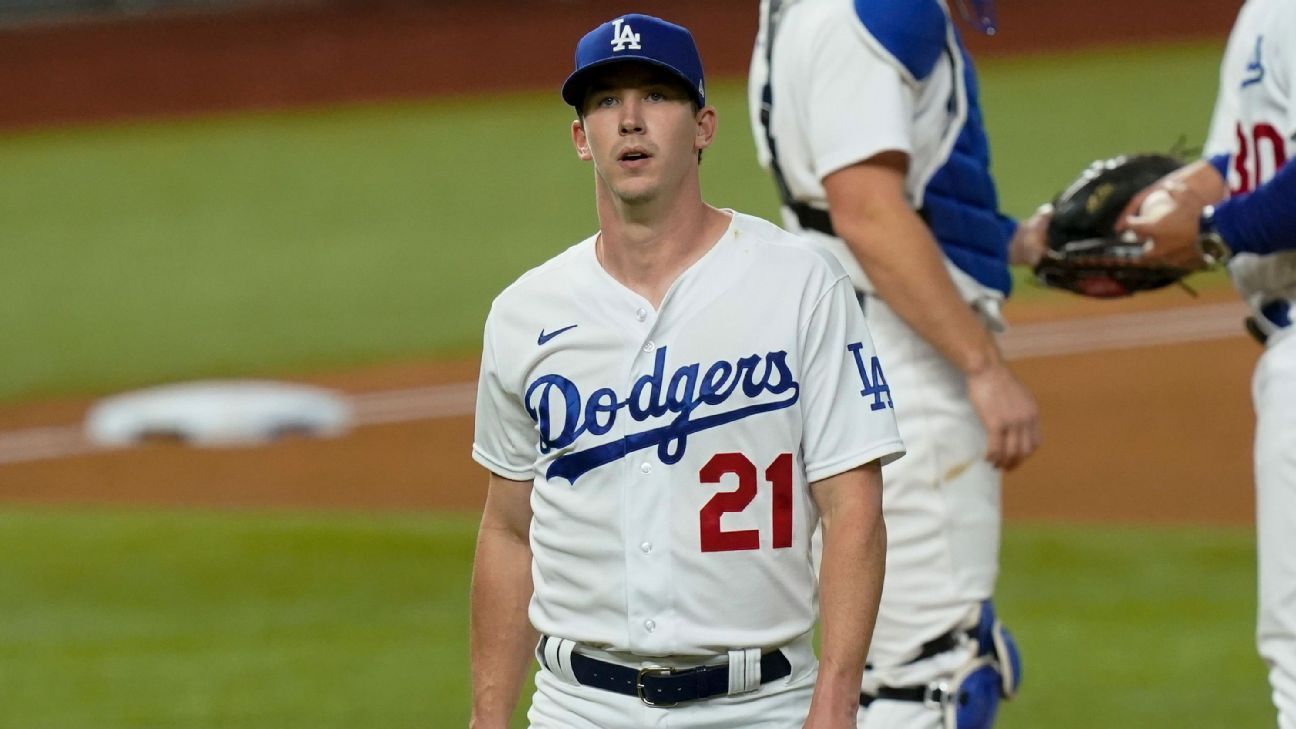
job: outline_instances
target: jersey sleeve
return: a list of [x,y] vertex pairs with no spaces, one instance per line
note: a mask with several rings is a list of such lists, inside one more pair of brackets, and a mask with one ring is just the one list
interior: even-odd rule
[[911,125],[916,93],[904,78],[899,68],[869,44],[866,32],[856,19],[819,25],[820,35],[813,39],[801,39],[809,54],[799,74],[806,97],[797,107],[802,117],[800,127],[805,130],[814,174],[821,181],[832,173],[886,151],[912,152]]
[[841,276],[815,306],[805,330],[803,349],[802,403],[804,428],[802,448],[808,481],[812,483],[878,459],[887,463],[903,454],[904,448],[898,433],[891,394],[882,365],[878,359],[856,296],[846,277]]
[[[1287,90],[1287,106],[1284,132],[1288,135],[1289,149],[1296,151],[1296,43],[1289,40],[1296,37],[1296,3],[1284,3],[1282,16],[1280,20],[1281,32],[1277,37],[1285,39],[1277,45],[1281,59],[1275,71],[1279,87]],[[1291,164],[1293,154],[1289,156],[1288,164]]]
[[[1236,104],[1236,94],[1228,83],[1225,69],[1221,69],[1220,87],[1212,114],[1208,133],[1203,149],[1203,157],[1210,160],[1219,170],[1221,157],[1226,164],[1234,149],[1234,128],[1237,117]],[[1222,173],[1226,174],[1227,166]]]
[[499,370],[494,339],[496,325],[493,311],[486,324],[483,340],[483,349],[476,404],[474,443],[472,449],[472,458],[490,471],[504,478],[521,481],[534,479],[534,468],[537,456],[535,430],[518,392],[508,386],[509,378]]
[[1251,50],[1244,39],[1243,21],[1247,8],[1243,7],[1240,11],[1228,38],[1219,69],[1218,88],[1209,128],[1203,150],[1203,157],[1208,160],[1227,177],[1228,173],[1227,162],[1235,150],[1236,142],[1235,128],[1239,117],[1239,90],[1242,79],[1242,73]]

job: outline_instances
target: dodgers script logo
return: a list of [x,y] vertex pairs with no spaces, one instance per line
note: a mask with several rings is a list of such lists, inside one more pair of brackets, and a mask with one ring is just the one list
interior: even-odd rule
[[629,25],[623,25],[624,19],[619,18],[613,21],[614,30],[612,42],[612,51],[617,52],[622,51],[628,48],[632,50],[641,50],[640,35],[633,32]]
[[[576,384],[559,374],[538,376],[527,388],[524,399],[527,413],[538,424],[541,454],[569,447],[585,432],[597,437],[609,433],[619,416],[628,416],[637,423],[674,414],[668,423],[583,450],[566,453],[554,459],[546,473],[547,479],[563,478],[574,484],[581,475],[640,450],[656,446],[662,464],[676,464],[684,455],[689,435],[759,414],[792,406],[799,398],[800,386],[787,364],[786,350],[742,357],[733,362],[720,360],[703,369],[700,363],[683,364],[667,377],[666,369],[667,347],[658,348],[652,372],[635,381],[627,398],[622,399],[612,388],[599,388],[584,399]],[[717,410],[740,389],[751,404],[698,417],[697,411],[704,407]]]

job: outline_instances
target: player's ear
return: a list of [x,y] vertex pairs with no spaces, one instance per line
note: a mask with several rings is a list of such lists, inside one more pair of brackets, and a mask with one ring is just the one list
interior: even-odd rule
[[712,145],[717,129],[717,116],[715,108],[711,106],[706,106],[698,111],[696,117],[697,129],[695,137],[695,149],[699,151],[703,150]]
[[579,158],[584,161],[592,161],[592,156],[589,146],[589,141],[583,126],[583,121],[578,118],[572,122],[572,139]]

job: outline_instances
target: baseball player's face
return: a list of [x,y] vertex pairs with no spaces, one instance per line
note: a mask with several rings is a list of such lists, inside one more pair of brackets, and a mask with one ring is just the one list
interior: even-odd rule
[[597,180],[602,187],[626,202],[640,202],[657,198],[664,190],[673,189],[687,175],[697,173],[699,151],[710,145],[715,131],[715,110],[710,106],[697,111],[690,94],[671,74],[646,65],[625,63],[615,65],[593,79],[586,95],[581,117],[572,126],[573,140],[581,160],[594,162]]

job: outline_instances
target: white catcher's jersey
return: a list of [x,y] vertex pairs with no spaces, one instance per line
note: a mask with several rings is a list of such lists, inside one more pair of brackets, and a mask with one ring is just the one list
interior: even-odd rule
[[810,630],[816,618],[816,579],[810,563],[810,537],[819,519],[807,485],[877,459],[888,461],[902,453],[883,372],[846,274],[775,225],[734,212],[730,226],[719,242],[675,281],[658,310],[610,276],[598,261],[592,236],[523,276],[496,298],[486,324],[473,457],[491,471],[508,479],[531,481],[534,593],[528,614],[537,631],[603,649],[646,655],[714,655],[732,649],[783,645]]
[[[760,130],[761,92],[768,78],[775,101],[769,126],[777,144],[779,163],[792,197],[826,211],[828,202],[821,181],[832,173],[887,151],[904,152],[911,160],[904,187],[912,208],[921,209],[925,190],[932,177],[949,158],[965,118],[949,113],[952,94],[963,99],[963,89],[955,87],[955,79],[963,76],[963,59],[959,54],[942,53],[933,71],[920,81],[876,40],[857,18],[853,0],[783,0],[780,5],[776,40],[773,48],[775,73],[771,79],[767,59],[769,0],[762,0],[758,35],[750,69],[749,106],[753,128]],[[831,251],[848,273],[857,290],[872,291],[862,267],[842,240],[811,230],[801,230],[795,217],[784,210],[784,221],[788,228]],[[1000,293],[982,285],[947,260],[947,269],[966,300],[1003,298]],[[758,160],[768,168],[772,157],[763,135],[756,133]]]
[[[1227,181],[1232,195],[1247,193],[1272,178],[1296,153],[1296,0],[1247,0],[1234,25],[1221,67],[1220,88],[1205,151],[1207,156],[1229,155]],[[1296,300],[1296,250],[1261,256],[1242,252],[1231,259],[1228,269],[1236,287],[1252,307],[1259,310],[1268,299],[1285,298]]]

